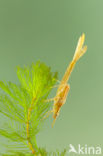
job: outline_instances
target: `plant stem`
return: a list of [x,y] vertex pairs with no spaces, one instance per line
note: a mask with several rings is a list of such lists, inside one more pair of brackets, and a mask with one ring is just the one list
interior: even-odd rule
[[32,100],[30,107],[28,108],[27,121],[26,127],[27,135],[27,139],[29,147],[32,152],[32,154],[35,154],[36,152],[32,144],[30,137],[29,129],[30,127],[30,123],[29,122],[31,117],[31,113],[33,105],[34,102],[36,98],[34,97]]

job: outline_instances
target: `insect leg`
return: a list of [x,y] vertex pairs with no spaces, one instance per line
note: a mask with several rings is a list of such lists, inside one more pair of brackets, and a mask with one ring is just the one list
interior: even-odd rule
[[49,117],[49,116],[53,111],[54,110],[49,110],[51,111],[46,112],[44,117],[42,118],[45,119]]
[[52,123],[52,129],[54,125],[55,124],[56,118],[55,118]]
[[58,85],[55,85],[52,87],[49,88],[56,88],[60,86]]
[[44,100],[44,102],[50,102],[55,100],[55,96],[54,98],[49,98],[51,99]]
[[62,81],[55,79],[55,81],[57,81],[59,83]]

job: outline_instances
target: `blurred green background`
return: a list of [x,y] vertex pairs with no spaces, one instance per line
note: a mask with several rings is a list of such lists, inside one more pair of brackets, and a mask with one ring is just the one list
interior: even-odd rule
[[[65,105],[62,107],[59,118],[58,118],[54,127],[55,128],[51,128],[52,116],[48,118],[48,119],[42,132],[37,137],[38,141],[38,145],[45,147],[49,150],[53,150],[53,151],[57,149],[62,150],[66,147],[68,148],[70,143],[76,146],[79,144],[83,145],[87,144],[88,145],[99,146],[103,147],[103,82],[102,84],[103,76],[103,0],[87,0],[85,1],[81,0],[75,1],[77,0],[51,0],[53,1],[45,0],[0,0],[0,80],[12,81],[18,83],[17,77],[15,72],[17,65],[23,66],[24,65],[30,65],[33,61],[34,63],[38,60],[44,62],[51,67],[53,71],[59,71],[59,79],[61,79],[67,67],[73,56],[78,39],[80,35],[84,32],[86,36],[86,40],[85,43],[88,47],[88,51],[76,65],[71,77],[70,82],[71,89]],[[1,125],[4,119],[0,119],[0,123]],[[2,150],[1,146],[0,150]]]

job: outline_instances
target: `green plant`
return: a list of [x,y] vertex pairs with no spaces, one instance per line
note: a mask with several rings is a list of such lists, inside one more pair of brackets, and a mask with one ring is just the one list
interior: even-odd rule
[[59,155],[64,156],[66,151],[65,149],[61,154],[59,152],[53,153],[49,153],[45,150],[47,149],[39,148],[37,145],[36,140],[36,136],[39,132],[43,126],[44,120],[42,120],[45,115],[46,112],[50,109],[51,105],[50,103],[44,101],[48,98],[48,96],[52,88],[56,82],[57,77],[57,73],[55,73],[51,72],[50,68],[45,65],[45,64],[38,62],[36,64],[32,64],[29,68],[29,66],[22,68],[18,67],[17,70],[17,75],[20,83],[17,85],[13,83],[9,82],[8,83],[0,81],[0,114],[3,114],[6,118],[5,122],[2,127],[2,129],[0,126],[0,135],[4,137],[6,139],[5,150],[2,154],[2,156],[10,155],[11,156],[23,156],[42,155],[40,156]]

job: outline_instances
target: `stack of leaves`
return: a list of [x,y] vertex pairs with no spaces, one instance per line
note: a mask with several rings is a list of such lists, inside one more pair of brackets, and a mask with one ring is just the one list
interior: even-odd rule
[[57,77],[57,73],[55,73],[51,72],[50,68],[45,65],[45,64],[38,62],[35,64],[30,65],[32,66],[22,68],[18,67],[17,70],[17,75],[20,83],[17,85],[13,83],[9,82],[8,83],[0,81],[0,114],[3,114],[6,118],[5,122],[2,127],[0,125],[0,135],[4,137],[6,140],[5,149],[1,156],[5,156],[8,155],[13,156],[11,155],[23,156],[42,155],[48,155],[44,149],[39,149],[36,142],[36,136],[42,127],[42,125],[44,122],[43,118],[50,108],[51,104],[44,101],[48,98],[48,96],[53,86],[56,82]]

